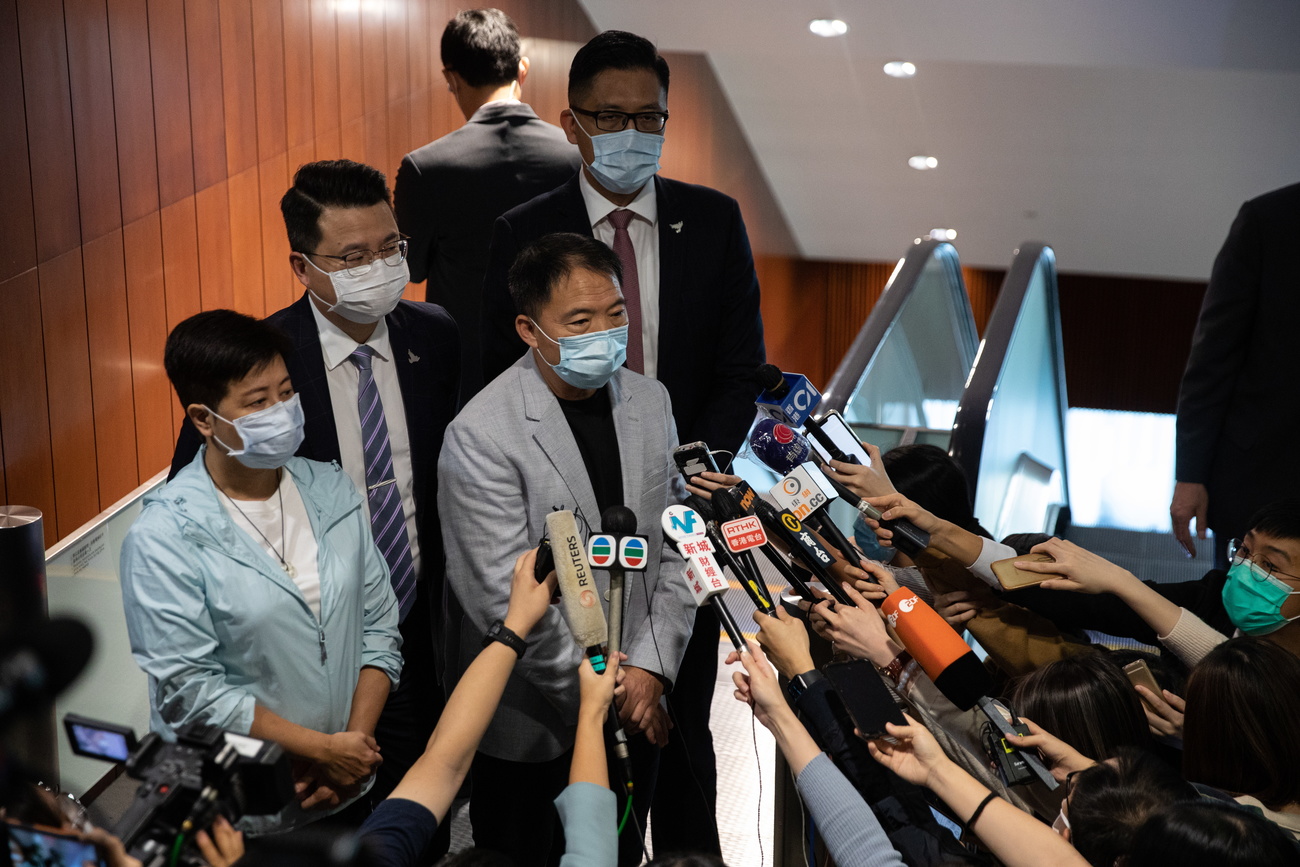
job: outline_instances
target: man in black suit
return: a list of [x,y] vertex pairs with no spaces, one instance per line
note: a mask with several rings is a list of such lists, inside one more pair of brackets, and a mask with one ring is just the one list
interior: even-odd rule
[[[346,159],[302,165],[281,202],[291,248],[290,265],[307,291],[297,302],[267,318],[287,333],[295,351],[285,362],[303,409],[305,438],[297,454],[314,460],[339,462],[366,500],[371,522],[387,512],[406,532],[376,527],[376,536],[396,541],[381,545],[401,608],[403,670],[399,687],[390,694],[374,734],[384,757],[370,802],[384,798],[423,751],[444,704],[440,685],[444,579],[444,559],[437,509],[437,463],[446,427],[456,412],[460,357],[457,327],[446,311],[436,305],[399,300],[409,280],[406,242],[400,238],[383,172]],[[187,423],[179,440],[171,474],[190,462],[202,441]],[[447,851],[450,835],[440,831],[429,863]],[[400,497],[400,509],[385,499],[391,487]],[[358,407],[368,395],[370,411],[364,418]],[[378,467],[371,455],[384,455]]]
[[1300,417],[1300,402],[1280,397],[1291,394],[1300,378],[1300,356],[1295,351],[1293,333],[1300,316],[1300,276],[1291,245],[1300,234],[1300,183],[1254,198],[1243,205],[1216,260],[1204,299],[1180,391],[1177,411],[1176,486],[1170,509],[1175,536],[1190,554],[1196,553],[1189,522],[1195,517],[1198,537],[1204,539],[1207,526],[1215,530],[1216,568],[1227,568],[1226,542],[1245,534],[1252,513],[1272,502],[1300,491],[1300,457],[1295,446]]
[[446,26],[441,41],[443,75],[467,122],[463,127],[404,156],[395,182],[395,203],[399,228],[410,237],[409,263],[413,282],[427,281],[426,300],[445,306],[461,328],[461,400],[466,403],[483,386],[478,335],[482,285],[493,221],[507,210],[557,186],[572,175],[579,165],[578,153],[560,128],[543,121],[520,99],[530,60],[521,56],[520,37],[512,20],[498,9],[460,11]]
[[[658,177],[658,158],[668,117],[669,65],[648,40],[624,31],[607,31],[590,40],[573,58],[568,85],[569,108],[560,114],[564,131],[579,150],[585,167],[567,183],[506,213],[496,223],[484,289],[483,353],[485,381],[490,381],[527,351],[516,330],[505,276],[519,249],[553,231],[589,234],[609,245],[622,260],[629,317],[628,367],[659,380],[668,389],[680,441],[704,440],[713,448],[738,450],[753,418],[756,389],[751,378],[764,356],[758,285],[746,230],[736,201],[715,190]],[[715,823],[716,767],[708,721],[717,663],[719,625],[710,607],[701,608],[669,704],[676,727],[660,761],[658,796],[651,808],[655,850],[720,851]]]

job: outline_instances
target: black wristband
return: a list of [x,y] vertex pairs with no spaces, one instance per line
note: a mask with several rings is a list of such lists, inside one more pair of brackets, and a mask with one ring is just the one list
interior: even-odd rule
[[481,646],[486,647],[495,641],[505,644],[515,652],[518,658],[522,658],[526,649],[526,642],[516,634],[504,626],[503,621],[498,620],[489,627]]
[[965,824],[966,830],[972,830],[976,822],[990,802],[998,798],[995,793],[990,792],[981,802],[977,807],[970,818]]
[[813,685],[824,678],[822,672],[815,668],[791,678],[787,686],[787,690],[793,702],[798,702],[804,693]]

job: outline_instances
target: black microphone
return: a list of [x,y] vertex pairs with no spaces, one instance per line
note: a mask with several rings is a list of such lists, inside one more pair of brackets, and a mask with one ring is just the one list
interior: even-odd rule
[[[829,569],[834,559],[792,513],[787,510],[778,510],[762,499],[757,499],[754,505],[755,513],[772,534],[781,541],[791,552],[826,588],[837,603],[854,606]],[[796,587],[803,597],[813,601],[817,598],[805,583]]]
[[754,375],[755,379],[761,387],[768,398],[774,401],[778,402],[789,393],[791,386],[785,379],[779,367],[769,363],[764,363],[757,368]]
[[882,520],[880,511],[854,493],[833,477],[829,472],[824,475],[842,499],[861,513],[876,521],[883,527],[892,531],[893,535],[891,541],[894,547],[909,557],[914,557],[929,547],[931,535],[905,519]]
[[759,610],[775,616],[775,609],[765,607],[765,599],[767,605],[771,605],[771,600],[766,594],[756,567],[751,558],[748,563],[739,562],[727,546],[719,529],[719,520],[711,502],[698,495],[692,494],[684,501],[685,505],[697,512],[706,523],[707,536],[714,550],[714,556],[722,566],[730,569],[732,573]]
[[90,660],[95,640],[89,629],[79,621],[67,618],[55,618],[32,624],[7,638],[0,648],[0,725],[8,723],[13,716],[48,702],[76,679]]
[[[609,649],[612,656],[618,654],[621,649],[622,628],[624,601],[625,569],[617,555],[608,567],[610,579],[609,588]],[[602,533],[613,537],[616,542],[624,536],[636,534],[637,521],[635,513],[624,505],[611,505],[602,512]]]
[[[743,575],[738,574],[747,593],[760,611],[771,616],[776,617],[775,606],[763,580],[760,571],[751,550],[732,550],[733,560],[742,566]],[[750,517],[746,505],[742,505],[742,495],[734,488],[723,488],[713,492],[712,497],[713,510],[719,521],[718,527],[726,545],[727,529],[725,525],[731,522]],[[746,492],[746,499],[755,499],[752,489]],[[755,523],[761,527],[761,522]]]

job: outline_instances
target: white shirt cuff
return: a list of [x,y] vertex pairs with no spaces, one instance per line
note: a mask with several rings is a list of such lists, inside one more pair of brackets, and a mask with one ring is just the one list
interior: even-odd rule
[[967,570],[993,588],[1001,587],[990,567],[993,562],[1018,556],[1018,552],[1009,546],[981,537],[981,551],[976,561],[967,567]]

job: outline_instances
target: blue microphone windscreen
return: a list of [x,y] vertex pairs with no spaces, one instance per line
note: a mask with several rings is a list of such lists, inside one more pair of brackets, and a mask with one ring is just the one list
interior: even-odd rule
[[783,476],[808,459],[811,447],[806,438],[797,431],[785,424],[769,418],[759,419],[750,437],[749,443],[754,456],[773,471]]

